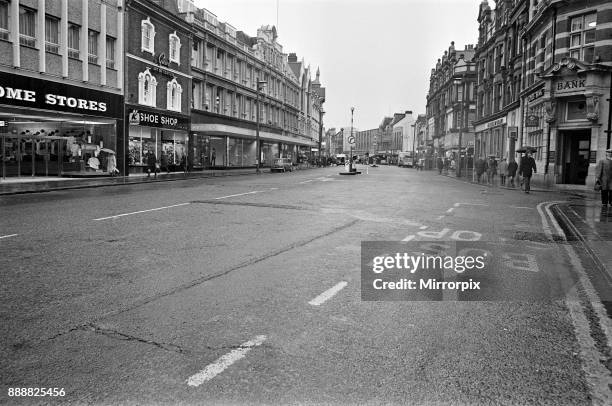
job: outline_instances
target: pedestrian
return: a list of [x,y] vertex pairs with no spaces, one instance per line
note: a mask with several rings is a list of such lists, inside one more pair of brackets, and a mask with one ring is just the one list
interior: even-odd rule
[[494,156],[491,156],[488,161],[487,164],[487,182],[492,185],[494,185],[495,181],[495,177],[497,173],[497,162]]
[[441,157],[438,157],[437,160],[437,165],[439,173],[440,174],[442,174],[443,166],[443,161]]
[[506,179],[508,168],[508,163],[507,163],[505,158],[502,158],[499,164],[498,171],[499,169],[500,180],[500,184],[503,186],[507,185],[506,184]]
[[515,186],[515,177],[517,172],[518,166],[517,162],[513,159],[512,161],[508,163],[507,170],[507,174],[509,179],[510,187],[514,188]]
[[481,179],[483,174],[484,174],[487,169],[487,162],[481,157],[479,157],[476,161],[474,165],[476,170],[477,179],[477,183],[481,183]]
[[183,155],[181,158],[180,165],[183,170],[184,173],[187,173],[187,164],[186,155]]
[[211,167],[213,167],[215,166],[216,156],[216,152],[215,148],[212,148],[211,155]]
[[148,176],[146,177],[150,177],[151,171],[152,173],[153,171],[155,179],[159,169],[159,165],[156,158],[155,153],[151,149],[148,153],[147,158],[147,162],[148,170],[147,168]]
[[161,157],[160,170],[165,170],[169,175],[169,170],[168,157],[166,153],[164,152],[163,151]]
[[521,159],[518,172],[520,177],[522,175],[522,183],[524,186],[524,190],[526,194],[530,193],[530,181],[533,174],[537,172],[535,161],[530,150],[529,149]]
[[605,158],[599,161],[596,166],[595,170],[596,182],[599,182],[601,189],[601,198],[602,206],[607,208],[608,204],[612,205],[612,149],[607,149],[605,154]]

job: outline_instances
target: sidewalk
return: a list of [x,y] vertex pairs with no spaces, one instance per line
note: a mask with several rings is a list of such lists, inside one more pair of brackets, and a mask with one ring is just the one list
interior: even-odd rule
[[[222,176],[255,175],[257,171],[253,168],[241,169],[207,170],[187,173],[181,172],[172,172],[168,174],[164,173],[158,174],[156,179],[152,174],[150,178],[146,174],[133,174],[127,176],[89,178],[44,177],[33,177],[29,176],[0,179],[0,195],[6,195],[26,193],[32,193],[71,189],[87,188],[156,182],[215,177]],[[270,168],[260,170],[264,173],[270,173]]]

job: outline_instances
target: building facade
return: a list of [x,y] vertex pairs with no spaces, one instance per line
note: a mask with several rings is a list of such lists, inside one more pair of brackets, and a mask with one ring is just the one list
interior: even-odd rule
[[[272,26],[262,26],[254,38],[226,23],[219,22],[216,16],[208,10],[195,7],[191,1],[184,0],[179,3],[184,19],[192,25],[194,32],[191,61],[193,79],[191,107],[193,147],[193,163],[195,167],[242,167],[255,166],[259,160],[264,166],[269,165],[275,157],[287,157],[295,162],[308,156],[312,148],[318,146],[325,92],[320,83],[318,70],[315,81],[311,79],[311,70],[293,54],[285,54],[277,36],[276,28]],[[256,144],[258,133],[261,141],[261,157],[257,157]]]
[[107,174],[114,160],[108,158],[118,150],[118,140],[123,139],[123,5],[121,1],[83,0],[46,1],[42,0],[0,0],[0,127],[1,177],[14,176],[88,176]]
[[462,167],[473,156],[474,143],[474,122],[476,111],[475,87],[476,83],[476,70],[474,55],[476,50],[473,45],[467,45],[464,50],[456,51],[452,41],[450,46],[441,59],[439,59],[435,68],[431,71],[429,91],[427,97],[427,115],[429,135],[433,141],[434,152],[435,158],[456,159],[460,155],[462,159]]
[[126,3],[126,63],[124,79],[125,83],[125,137],[119,148],[120,158],[125,157],[125,161],[120,163],[120,167],[124,165],[123,173],[141,173],[148,170],[149,156],[154,154],[156,160],[161,163],[162,170],[174,171],[183,169],[187,162],[193,162],[190,153],[190,146],[193,141],[189,136],[190,126],[191,72],[190,66],[191,38],[191,26],[179,15],[176,0],[159,0],[153,1],[133,0]]

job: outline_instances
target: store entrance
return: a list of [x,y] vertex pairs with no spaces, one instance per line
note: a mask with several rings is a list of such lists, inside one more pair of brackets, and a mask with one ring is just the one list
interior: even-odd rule
[[0,165],[0,177],[29,176],[57,176],[61,174],[62,170],[62,153],[64,148],[64,144],[63,140],[55,137],[24,136],[14,135],[2,135],[0,142],[0,154],[2,165]]
[[569,184],[575,184],[584,185],[588,174],[590,149],[591,130],[582,130],[564,131],[561,133],[562,161],[562,183]]

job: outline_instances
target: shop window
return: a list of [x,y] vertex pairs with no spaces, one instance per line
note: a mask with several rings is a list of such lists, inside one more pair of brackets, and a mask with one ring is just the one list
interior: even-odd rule
[[7,1],[0,0],[0,40],[9,40],[9,25],[8,20],[9,6]]
[[567,112],[566,119],[567,121],[576,120],[582,120],[586,119],[586,105],[585,101],[567,101]]
[[173,62],[180,65],[180,51],[181,45],[180,38],[176,35],[176,31],[169,35],[169,58],[170,62]]
[[19,11],[19,28],[20,38],[19,40],[21,45],[32,47],[36,47],[36,11],[30,9],[22,6],[20,6]]
[[45,21],[45,47],[46,51],[52,53],[59,54],[59,19],[50,16],[46,16]]
[[173,80],[167,83],[167,109],[177,111],[181,111],[181,101],[182,89],[181,85],[177,81],[175,77]]
[[143,72],[139,73],[138,77],[139,85],[139,103],[142,104],[152,106],[156,106],[156,90],[157,82],[154,76],[151,75],[148,68]]
[[145,19],[147,20],[142,20],[141,25],[141,51],[146,52],[150,52],[148,53],[154,54],[154,46],[155,28],[153,24],[151,23],[150,18]]
[[68,45],[67,43],[68,51],[68,56],[72,58],[78,59],[80,54],[80,26],[73,24],[69,24],[68,29]]
[[593,62],[594,53],[595,33],[597,23],[596,20],[596,13],[590,13],[588,14],[572,18],[571,21],[570,44],[569,51],[570,57],[590,63]]
[[93,30],[89,30],[88,35],[88,62],[90,63],[97,64],[98,60],[98,43],[99,33]]
[[112,37],[107,36],[106,41],[106,67],[112,69],[116,68],[115,67],[115,49],[116,39]]

